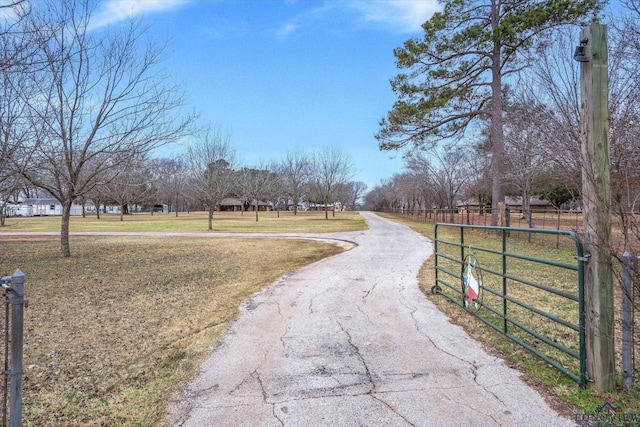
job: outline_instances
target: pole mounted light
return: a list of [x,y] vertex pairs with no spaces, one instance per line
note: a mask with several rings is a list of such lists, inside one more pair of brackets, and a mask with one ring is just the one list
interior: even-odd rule
[[586,46],[588,43],[588,38],[584,38],[580,41],[580,45],[575,48],[575,51],[573,57],[575,61],[580,62],[590,62],[590,60],[586,52]]

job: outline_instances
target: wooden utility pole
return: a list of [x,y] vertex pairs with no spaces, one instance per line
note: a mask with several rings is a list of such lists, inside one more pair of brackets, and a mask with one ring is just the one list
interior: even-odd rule
[[582,163],[583,201],[585,252],[589,257],[585,267],[585,296],[587,373],[599,391],[612,391],[615,387],[614,319],[613,302],[612,261],[610,250],[611,222],[610,160],[609,139],[608,80],[607,29],[605,25],[592,24],[581,31],[581,41],[586,57],[581,62],[581,79]]

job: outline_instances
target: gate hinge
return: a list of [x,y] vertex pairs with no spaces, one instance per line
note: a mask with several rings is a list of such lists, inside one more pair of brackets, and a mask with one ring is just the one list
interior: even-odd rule
[[590,254],[587,254],[581,257],[579,256],[575,256],[574,258],[579,261],[584,262],[588,262],[591,256]]

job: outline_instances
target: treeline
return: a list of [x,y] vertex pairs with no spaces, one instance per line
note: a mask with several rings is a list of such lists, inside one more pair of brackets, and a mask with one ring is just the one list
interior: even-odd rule
[[[399,67],[409,69],[391,81],[399,99],[383,122],[378,138],[383,149],[405,148],[404,170],[377,185],[366,196],[366,207],[410,210],[455,208],[457,204],[469,201],[495,209],[496,202],[504,202],[504,196],[522,197],[525,218],[531,219],[530,199],[534,196],[545,199],[560,209],[580,209],[582,204],[583,162],[581,152],[581,133],[580,64],[571,58],[579,41],[579,28],[597,15],[608,27],[609,112],[612,213],[626,231],[635,229],[634,216],[640,209],[640,56],[640,0],[613,2],[608,9],[601,9],[603,2],[574,2],[584,6],[584,20],[568,20],[562,25],[550,25],[542,31],[531,31],[518,36],[528,40],[516,50],[508,51],[509,34],[500,46],[503,63],[499,105],[492,87],[496,82],[488,72],[494,64],[481,54],[482,42],[457,38],[442,32],[451,25],[456,31],[471,30],[476,22],[487,22],[493,12],[485,2],[446,2],[447,7],[437,22],[433,19],[425,24],[425,39],[411,40],[395,51]],[[495,18],[506,25],[516,12],[505,8]],[[536,2],[526,2],[530,17],[537,13]],[[496,46],[496,39],[487,39],[488,47]],[[439,54],[432,49],[441,41]],[[452,13],[464,8],[466,13],[457,15]],[[499,106],[499,115],[492,114]]]
[[[119,213],[130,214],[130,207],[152,213],[154,206],[161,205],[166,206],[168,212],[177,215],[181,212],[220,210],[221,203],[226,199],[232,198],[240,202],[240,209],[256,211],[257,220],[257,205],[267,204],[271,210],[289,210],[297,214],[298,210],[313,208],[324,210],[356,210],[367,187],[363,182],[352,181],[353,167],[348,157],[335,147],[329,147],[313,152],[293,151],[277,161],[265,162],[250,166],[240,163],[230,137],[215,130],[202,133],[201,137],[193,136],[185,147],[185,152],[169,157],[154,157],[148,154],[130,158],[130,162],[114,165],[107,173],[117,173],[102,180],[98,176],[94,186],[76,198],[73,202],[85,206],[90,205],[96,208],[98,217],[107,205],[120,206]],[[34,186],[17,173],[11,181],[12,185],[4,188],[2,194],[2,208],[25,199],[51,196],[41,188]]]

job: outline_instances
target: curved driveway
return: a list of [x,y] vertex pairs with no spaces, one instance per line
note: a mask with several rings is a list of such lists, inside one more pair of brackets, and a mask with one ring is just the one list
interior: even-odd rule
[[422,263],[432,252],[432,243],[410,229],[367,212],[362,212],[371,229],[364,231],[327,235],[359,244],[354,249],[294,271],[248,300],[224,338],[201,367],[199,375],[186,389],[172,410],[176,425],[187,426],[570,426],[575,424],[556,415],[537,393],[520,380],[516,371],[505,366],[501,360],[489,355],[460,328],[452,324],[418,289],[417,274]]

